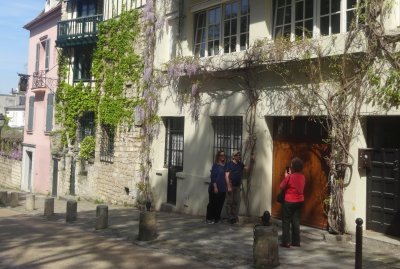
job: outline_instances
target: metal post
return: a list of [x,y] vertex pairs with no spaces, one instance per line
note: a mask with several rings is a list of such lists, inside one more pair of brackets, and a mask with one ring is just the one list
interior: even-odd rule
[[362,227],[363,221],[361,218],[357,218],[355,222],[356,222],[357,226],[356,227],[356,244],[355,263],[355,269],[362,269]]

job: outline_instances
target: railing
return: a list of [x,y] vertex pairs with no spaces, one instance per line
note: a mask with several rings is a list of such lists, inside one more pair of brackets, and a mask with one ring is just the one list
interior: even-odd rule
[[98,26],[101,21],[103,21],[103,15],[96,15],[92,16],[62,21],[58,22],[57,33],[57,45],[63,45],[67,41],[80,39],[84,39],[93,40],[95,43],[95,38],[97,38],[99,28]]
[[34,72],[32,78],[33,76],[32,85],[32,89],[47,88],[51,90],[52,91],[54,91],[57,86],[58,80],[54,78],[50,78],[46,77],[46,71],[42,70],[43,71],[35,72]]

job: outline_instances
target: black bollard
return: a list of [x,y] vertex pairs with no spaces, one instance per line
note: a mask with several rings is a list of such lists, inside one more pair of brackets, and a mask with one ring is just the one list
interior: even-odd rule
[[357,218],[355,222],[356,222],[357,226],[356,227],[356,242],[355,265],[355,269],[362,269],[362,227],[363,221],[361,218]]

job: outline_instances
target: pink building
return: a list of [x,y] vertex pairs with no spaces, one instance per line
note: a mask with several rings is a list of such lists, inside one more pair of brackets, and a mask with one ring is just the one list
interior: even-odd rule
[[28,59],[28,66],[29,84],[26,96],[25,117],[22,170],[21,189],[27,191],[38,193],[53,193],[53,182],[51,170],[52,155],[50,149],[50,134],[53,129],[54,119],[54,101],[57,84],[58,70],[58,52],[55,45],[57,37],[57,24],[61,18],[61,0],[46,0],[44,10],[34,19],[23,27],[30,32]]

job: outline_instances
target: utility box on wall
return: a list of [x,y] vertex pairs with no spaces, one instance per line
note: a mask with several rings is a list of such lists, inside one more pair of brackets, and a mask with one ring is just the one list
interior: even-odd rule
[[365,149],[361,148],[358,151],[358,169],[370,169],[372,165],[372,149],[364,148]]

